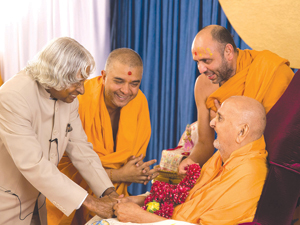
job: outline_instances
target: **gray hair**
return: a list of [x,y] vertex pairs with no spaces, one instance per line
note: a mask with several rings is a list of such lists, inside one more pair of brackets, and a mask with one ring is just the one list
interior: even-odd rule
[[[80,44],[75,40],[71,38],[67,37],[61,37],[51,41],[37,54],[33,60],[29,61],[25,69],[27,74],[31,75],[33,79],[40,83],[43,87],[47,88],[53,88],[59,91],[67,88],[71,85],[79,81],[77,77],[78,72],[81,71],[82,77],[86,79],[95,69],[95,62],[93,56]],[[89,66],[90,70],[89,74],[86,71]]]
[[143,62],[139,54],[133,50],[129,48],[119,48],[114,50],[109,54],[105,66],[105,71],[108,73],[115,61],[117,61],[125,65],[127,65],[131,67],[142,67],[143,69]]

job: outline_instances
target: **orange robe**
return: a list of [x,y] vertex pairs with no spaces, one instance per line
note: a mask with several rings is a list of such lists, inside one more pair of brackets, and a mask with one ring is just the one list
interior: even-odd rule
[[242,50],[238,50],[237,67],[236,74],[227,81],[211,95],[207,98],[206,104],[207,108],[216,111],[213,100],[216,99],[221,103],[231,96],[240,96],[242,95],[253,98],[262,103],[265,108],[266,112],[268,112],[281,96],[284,92],[292,79],[294,75],[293,71],[289,68],[289,63],[288,61],[269,51]]
[[263,137],[233,152],[228,160],[222,165],[222,160],[218,151],[211,157],[209,161],[205,163],[202,169],[201,174],[186,200],[184,203],[176,207],[173,214],[172,219],[205,225],[231,225],[246,222],[251,222],[255,214],[258,201],[260,197],[267,173],[267,152],[265,149],[265,142]]
[[1,76],[1,71],[0,74],[0,85],[1,87],[3,83],[4,83]]
[[[151,128],[148,104],[147,100],[143,93],[139,90],[137,96],[121,109],[116,144],[116,150],[114,153],[114,146],[113,135],[110,117],[104,101],[104,86],[101,76],[85,81],[85,95],[78,96],[79,102],[79,112],[83,127],[88,137],[88,141],[92,143],[94,150],[99,156],[104,168],[118,169],[127,163],[128,158],[132,155],[137,156],[141,154],[145,156],[147,147],[151,136]],[[70,224],[73,219],[72,224],[85,224],[93,215],[85,207],[81,207],[68,218],[64,215],[48,201],[47,203],[48,217],[48,225]],[[71,162],[69,158],[65,155],[60,162],[58,166],[60,170],[78,184],[86,189],[89,193],[93,193]],[[128,196],[127,188],[130,183],[114,183],[117,193]],[[73,218],[75,213],[75,218]]]

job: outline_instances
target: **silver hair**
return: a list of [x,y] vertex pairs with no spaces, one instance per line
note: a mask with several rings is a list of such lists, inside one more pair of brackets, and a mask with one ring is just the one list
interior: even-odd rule
[[[79,81],[77,77],[78,72],[81,72],[82,77],[86,79],[90,74],[94,72],[95,68],[95,62],[93,57],[88,50],[87,50],[80,44],[75,40],[71,38],[67,37],[61,37],[51,41],[37,54],[33,60],[29,61],[26,67],[25,66],[25,71],[44,87],[47,89],[52,88],[59,91],[65,89]],[[87,72],[88,66],[90,70],[88,74]]]

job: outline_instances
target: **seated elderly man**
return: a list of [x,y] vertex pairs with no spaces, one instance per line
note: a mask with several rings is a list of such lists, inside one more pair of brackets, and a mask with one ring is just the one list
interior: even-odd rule
[[[260,197],[268,170],[267,165],[267,152],[265,149],[265,143],[263,135],[266,119],[264,107],[257,101],[251,98],[243,96],[235,96],[227,99],[218,110],[217,115],[210,123],[210,126],[216,130],[217,137],[213,144],[218,150],[203,166],[201,174],[194,187],[190,191],[189,195],[184,203],[175,207],[172,219],[193,223],[204,224],[235,224],[252,221],[255,213],[258,201]],[[140,206],[143,205],[144,197],[139,196],[131,197],[121,199],[114,207],[115,213],[119,221],[124,222],[147,223],[162,221],[164,218],[143,210]]]

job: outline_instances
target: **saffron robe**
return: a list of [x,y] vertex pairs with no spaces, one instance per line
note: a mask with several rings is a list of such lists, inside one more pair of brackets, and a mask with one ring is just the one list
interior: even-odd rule
[[[93,143],[93,148],[100,158],[102,164],[105,169],[118,169],[127,163],[129,157],[133,155],[138,156],[142,154],[145,156],[147,147],[151,136],[151,128],[148,104],[147,100],[143,93],[139,90],[136,97],[120,110],[120,115],[118,131],[116,139],[116,150],[114,153],[114,147],[113,134],[110,117],[104,101],[104,86],[102,76],[85,81],[85,95],[78,96],[79,104],[79,112],[83,127],[85,131],[89,142]],[[68,219],[57,209],[47,203],[48,219],[48,225],[67,224],[71,224],[72,219],[74,224],[84,224],[95,215],[89,212],[83,207],[76,211],[76,215],[74,219],[74,212]],[[91,190],[71,162],[69,158],[65,155],[57,167],[75,182],[87,190],[91,194]],[[131,183],[113,183],[118,194],[123,194],[128,197],[127,187]]]
[[216,108],[213,101],[215,98],[221,103],[231,96],[241,96],[241,95],[253,98],[262,103],[267,113],[282,95],[292,79],[294,75],[293,71],[289,67],[289,62],[286,60],[271,52],[266,50],[262,51],[248,50],[238,50],[237,67],[236,74],[227,81],[224,84],[208,97],[206,104],[207,108],[216,111]]
[[194,187],[190,191],[189,195],[184,203],[174,208],[172,219],[205,225],[227,225],[238,224],[244,222],[250,222],[253,220],[257,206],[267,174],[267,152],[265,149],[265,143],[263,135],[261,138],[244,146],[233,152],[228,160],[222,166],[222,159],[218,150],[203,167],[200,175]]
[[1,72],[0,75],[0,85],[1,87],[3,83],[4,83],[1,76]]

